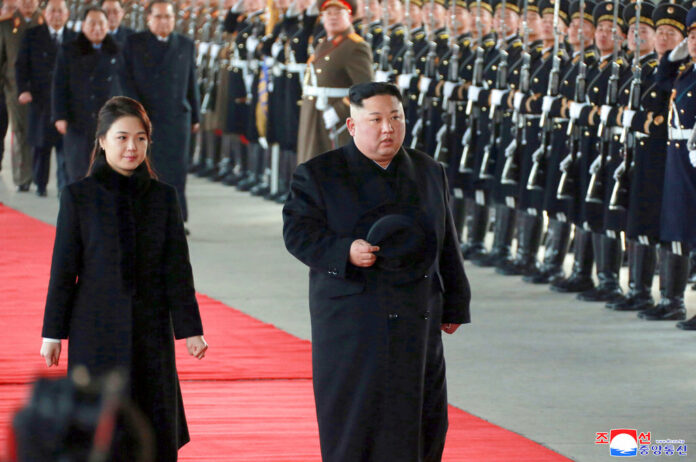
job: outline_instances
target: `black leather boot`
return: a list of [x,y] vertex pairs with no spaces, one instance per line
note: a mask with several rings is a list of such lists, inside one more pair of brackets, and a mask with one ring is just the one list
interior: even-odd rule
[[690,319],[686,321],[682,321],[678,322],[676,326],[681,329],[684,330],[696,330],[696,316],[695,316]]
[[262,149],[260,145],[251,142],[247,147],[247,170],[245,173],[245,178],[238,183],[235,187],[240,191],[248,191],[258,184],[261,180],[258,172],[261,165],[261,153]]
[[639,318],[647,320],[684,320],[686,317],[686,308],[684,302],[684,292],[688,281],[689,260],[688,256],[676,254],[666,249],[666,254],[661,262],[660,282],[661,290],[661,299],[659,303],[652,308],[647,309],[638,313]]
[[490,267],[502,264],[507,260],[511,258],[511,245],[515,229],[516,210],[499,203],[496,207],[496,219],[494,227],[494,239],[491,251],[476,258],[472,258],[472,263],[478,266],[485,267]]
[[594,250],[592,245],[594,233],[580,228],[576,226],[575,230],[574,245],[574,261],[571,274],[568,278],[557,280],[551,283],[551,290],[562,293],[576,293],[586,291],[591,289],[595,286],[591,276],[594,259]]
[[556,220],[549,220],[549,224],[547,230],[543,263],[536,268],[534,272],[523,277],[523,281],[535,284],[548,284],[564,278],[563,264],[568,250],[570,235],[570,226],[567,222],[563,222]]
[[621,267],[623,255],[621,247],[621,241],[617,238],[612,238],[605,235],[599,235],[599,240],[601,256],[597,258],[597,274],[599,282],[597,287],[581,293],[577,295],[578,300],[594,302],[600,301],[605,302],[613,301],[619,298],[624,294],[619,284],[619,272]]
[[689,253],[689,264],[690,262],[689,269],[689,274],[688,283],[691,284],[696,284],[696,249],[692,249]]
[[496,267],[496,273],[504,275],[526,275],[531,273],[535,270],[537,261],[537,255],[541,240],[543,222],[542,217],[519,212],[518,210],[518,235],[517,250],[514,259],[509,259]]
[[461,245],[462,254],[464,259],[469,259],[485,254],[484,240],[488,226],[489,216],[489,212],[487,207],[476,203],[472,200],[466,207],[470,212],[466,218],[467,236],[467,241]]
[[618,311],[641,311],[654,307],[654,300],[651,293],[652,282],[656,264],[656,250],[654,245],[643,245],[633,240],[628,240],[629,282],[629,290],[626,295],[616,300],[606,303],[607,308]]

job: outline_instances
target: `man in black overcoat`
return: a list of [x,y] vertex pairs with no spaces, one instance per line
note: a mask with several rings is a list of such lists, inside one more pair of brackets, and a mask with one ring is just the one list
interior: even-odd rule
[[135,32],[134,30],[122,24],[125,12],[121,0],[102,0],[101,7],[107,15],[109,31],[109,35],[115,40],[119,47],[123,47],[125,43],[126,38]]
[[61,43],[67,43],[74,39],[76,33],[64,26],[69,18],[69,11],[65,0],[49,0],[44,11],[45,23],[29,28],[23,38],[15,65],[15,72],[20,104],[29,104],[29,111],[27,140],[33,148],[33,176],[37,189],[37,195],[45,197],[50,167],[51,150],[55,147],[56,153],[58,189],[62,190],[68,179],[66,175],[62,136],[58,133],[51,121],[51,86],[57,51]]
[[283,210],[285,247],[310,268],[309,297],[312,331],[314,388],[323,461],[388,461],[413,462],[441,460],[447,428],[447,398],[441,330],[452,334],[460,324],[469,322],[470,291],[449,206],[445,169],[425,153],[402,147],[405,126],[401,94],[392,84],[371,82],[353,86],[350,91],[351,115],[346,125],[354,140],[343,147],[323,154],[298,166],[292,180],[290,196]]
[[187,221],[187,211],[185,191],[189,146],[191,135],[199,130],[199,93],[195,76],[195,48],[192,40],[173,31],[175,23],[175,7],[169,0],[155,0],[147,6],[147,20],[148,30],[130,35],[126,40],[123,51],[125,66],[125,94],[142,103],[151,119],[153,125],[152,162],[159,179],[175,187],[179,197],[183,218]]

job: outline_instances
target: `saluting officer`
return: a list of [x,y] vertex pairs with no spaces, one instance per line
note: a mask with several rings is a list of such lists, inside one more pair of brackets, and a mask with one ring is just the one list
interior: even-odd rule
[[305,73],[298,139],[298,163],[302,163],[321,153],[345,144],[350,139],[345,127],[345,121],[349,114],[348,89],[353,84],[367,82],[373,80],[372,53],[366,41],[354,32],[351,23],[352,12],[355,7],[351,0],[324,0],[318,5],[326,34],[315,46],[314,53],[309,57]]
[[[662,254],[665,260],[661,262],[661,270],[665,272],[665,285],[661,300],[656,307],[637,313],[640,318],[648,320],[683,320],[687,316],[683,298],[688,276],[688,250],[696,244],[696,137],[693,130],[696,125],[696,43],[696,8],[692,8],[687,14],[686,23],[688,35],[676,48],[662,58],[658,70],[657,80],[664,89],[671,87],[671,96],[669,101],[667,154],[660,224],[660,238],[664,244]],[[678,322],[677,327],[687,330],[696,330],[696,316],[687,321]]]
[[45,23],[38,9],[38,0],[20,0],[17,9],[12,16],[0,22],[0,68],[2,72],[3,88],[13,136],[11,146],[13,180],[19,192],[25,192],[29,190],[33,175],[32,150],[27,139],[28,107],[19,103],[15,74],[15,64],[23,36],[28,28]]

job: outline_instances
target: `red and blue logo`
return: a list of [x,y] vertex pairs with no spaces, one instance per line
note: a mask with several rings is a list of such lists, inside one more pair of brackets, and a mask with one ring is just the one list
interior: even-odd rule
[[638,448],[638,437],[637,430],[633,429],[612,429],[610,432],[609,447],[610,445],[610,455],[618,457],[628,457],[637,456]]

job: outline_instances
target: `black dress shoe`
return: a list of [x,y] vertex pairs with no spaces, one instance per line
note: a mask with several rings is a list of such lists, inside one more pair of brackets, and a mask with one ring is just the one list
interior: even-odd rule
[[485,248],[482,243],[462,243],[460,247],[462,253],[463,259],[468,260],[474,258],[479,258],[486,254]]
[[30,188],[30,184],[24,184],[22,185],[18,185],[17,188],[17,192],[28,192]]
[[553,268],[549,267],[544,269],[535,269],[535,271],[530,274],[528,274],[523,277],[523,281],[534,284],[550,284],[556,281],[564,278],[564,271],[560,268]]
[[264,182],[261,182],[256,185],[249,190],[250,194],[254,196],[263,196],[270,192],[270,185]]
[[662,299],[659,304],[652,308],[639,312],[638,317],[645,320],[673,320],[680,321],[686,319],[686,311],[683,300],[672,299],[674,300],[666,299]]
[[46,197],[47,195],[47,191],[44,189],[37,189],[36,194],[39,197]]
[[582,292],[577,295],[577,300],[592,302],[607,302],[614,301],[623,296],[621,288],[617,285],[601,285],[601,284],[593,289]]
[[696,330],[696,316],[695,316],[690,319],[686,321],[681,321],[676,324],[677,328],[679,328],[683,330]]
[[606,308],[616,311],[643,311],[655,307],[654,301],[650,295],[642,294],[644,295],[636,294],[629,295],[607,302]]
[[594,283],[591,277],[587,275],[578,274],[572,274],[567,278],[555,281],[550,286],[551,290],[560,293],[580,293],[591,289],[595,287]]
[[189,228],[185,226],[184,229],[185,235],[188,236],[191,234]]
[[475,258],[470,259],[473,264],[480,267],[495,267],[504,264],[506,260],[510,258],[509,251],[505,251],[501,252],[492,251],[487,253],[480,254]]

